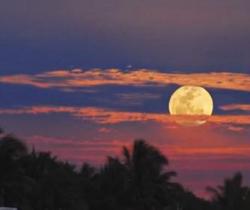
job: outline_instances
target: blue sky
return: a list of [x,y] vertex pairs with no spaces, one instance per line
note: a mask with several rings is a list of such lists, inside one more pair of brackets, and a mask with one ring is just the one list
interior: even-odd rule
[[250,65],[249,60],[250,35],[249,22],[249,9],[250,5],[248,1],[242,0],[236,2],[232,0],[210,1],[185,0],[171,1],[156,0],[134,1],[109,0],[105,1],[95,0],[89,1],[72,0],[74,1],[60,0],[36,2],[29,0],[14,0],[1,3],[0,13],[1,17],[0,21],[2,33],[0,35],[1,74],[20,73],[26,72],[31,73],[54,69],[79,67],[84,68],[97,67],[102,68],[115,67],[125,69],[129,65],[138,68],[143,67],[160,69],[164,71],[230,71],[247,72]]

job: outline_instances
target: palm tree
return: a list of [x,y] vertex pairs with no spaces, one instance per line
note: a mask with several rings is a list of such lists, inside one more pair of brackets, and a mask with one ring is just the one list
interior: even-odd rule
[[171,178],[177,173],[171,171],[167,171],[166,168],[168,161],[166,157],[158,151],[155,147],[148,144],[143,140],[136,140],[133,145],[131,151],[128,147],[123,147],[122,158],[112,157],[108,157],[107,161],[98,174],[94,178],[94,191],[91,196],[90,209],[99,210],[99,209],[108,210],[155,210],[153,209],[161,210],[170,205],[175,191],[175,184],[170,182]]
[[248,188],[242,185],[243,181],[243,177],[242,177],[241,173],[237,173],[230,179],[226,179],[223,186],[218,186],[217,189],[209,187],[207,188],[208,192],[212,193],[213,197],[212,196],[213,201],[218,207],[219,209],[226,210],[236,210],[234,209],[241,210],[248,210],[250,206],[250,193]]
[[171,178],[177,174],[172,171],[166,171],[166,167],[169,163],[167,158],[158,150],[155,147],[148,144],[143,140],[136,140],[131,151],[126,147],[123,148],[123,155],[124,163],[126,167],[129,174],[129,179],[130,183],[127,195],[129,199],[129,203],[138,210],[144,210],[163,209],[170,204],[170,198],[175,184],[170,183]]

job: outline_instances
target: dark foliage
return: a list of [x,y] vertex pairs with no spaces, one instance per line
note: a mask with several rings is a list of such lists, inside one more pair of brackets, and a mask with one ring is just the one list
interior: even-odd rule
[[85,162],[79,170],[69,163],[58,160],[49,153],[32,151],[28,152],[26,145],[18,139],[12,136],[5,135],[1,129],[0,144],[0,206],[9,206],[16,207],[20,210],[237,210],[250,210],[250,188],[246,187],[242,185],[242,176],[239,172],[231,179],[226,179],[224,185],[217,188],[208,188],[208,191],[212,193],[212,200],[209,202],[197,197],[191,192],[186,190],[178,183],[173,182],[173,178],[177,173],[168,170],[168,159],[156,148],[148,144],[142,140],[136,140],[131,149],[124,146],[121,157],[107,157],[107,161],[99,170]]

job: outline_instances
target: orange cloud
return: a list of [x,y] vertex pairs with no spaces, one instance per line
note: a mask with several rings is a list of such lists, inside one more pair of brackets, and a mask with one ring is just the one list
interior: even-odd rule
[[237,110],[246,111],[250,111],[250,104],[230,104],[228,105],[219,106],[221,107],[219,108],[225,111]]
[[59,106],[34,106],[30,107],[26,107],[17,109],[0,109],[0,114],[7,114],[11,115],[16,114],[39,114],[62,113],[67,113],[74,117],[76,117],[85,120],[90,120],[100,124],[114,124],[126,122],[142,122],[151,121],[164,124],[167,123],[175,123],[176,121],[187,120],[201,120],[206,119],[209,123],[222,124],[229,124],[250,125],[250,119],[249,115],[218,115],[210,116],[208,119],[207,116],[172,116],[167,114],[161,113],[149,113],[133,112],[113,111],[109,109],[98,108],[94,107],[81,107]]
[[59,88],[63,90],[67,89],[76,88],[91,87],[103,85],[125,85],[138,86],[167,85],[171,84],[186,85],[198,85],[206,87],[246,91],[250,91],[250,74],[225,72],[219,73],[215,72],[209,73],[192,73],[188,74],[184,73],[167,73],[156,71],[157,70],[141,69],[127,72],[119,69],[108,69],[104,70],[100,69],[91,69],[87,70],[75,69],[70,71],[64,70],[51,71],[35,75],[27,74],[0,76],[0,83],[4,83],[24,85],[31,85],[40,88]]

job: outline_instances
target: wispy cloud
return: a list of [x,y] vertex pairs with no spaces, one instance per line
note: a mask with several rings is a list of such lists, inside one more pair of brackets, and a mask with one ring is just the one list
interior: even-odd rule
[[61,106],[32,106],[30,107],[26,107],[14,109],[0,109],[0,114],[16,115],[25,114],[34,114],[32,115],[41,114],[64,113],[70,114],[73,118],[74,117],[84,120],[89,120],[99,124],[114,124],[126,122],[142,122],[151,121],[159,123],[174,123],[179,120],[202,120],[206,119],[208,122],[218,124],[231,124],[246,125],[250,125],[250,119],[249,115],[216,115],[208,117],[209,116],[173,116],[163,113],[150,113],[134,112],[116,111],[108,109],[92,107],[83,107]]
[[118,93],[120,94],[116,94],[117,100],[118,98],[117,103],[120,103],[128,105],[141,105],[147,100],[159,100],[162,96],[161,94],[153,93]]
[[243,111],[250,111],[250,104],[230,104],[226,105],[220,106],[220,109],[226,111],[238,110]]
[[244,127],[236,126],[234,126],[230,125],[229,127],[228,125],[228,130],[230,130],[234,132],[240,132],[244,130]]
[[27,107],[15,109],[0,109],[0,114],[8,114],[12,115],[19,114],[39,114],[62,113],[67,113],[75,117],[80,118],[84,120],[91,120],[97,123],[104,124],[113,124],[125,122],[147,121],[151,121],[164,122],[169,121],[168,115],[153,113],[128,112],[116,111],[112,111],[108,109],[99,108],[91,107],[87,107],[81,108],[83,107],[57,106],[33,106],[31,107]]
[[[191,167],[192,169],[207,170],[209,165],[209,169],[225,170],[239,167],[239,163],[242,168],[249,169],[250,149],[248,145],[232,146],[228,145],[218,146],[215,145],[210,147],[189,145],[190,146],[178,145],[169,145],[165,143],[159,147],[161,152],[168,157],[175,165],[175,167],[183,169],[190,169],[190,165],[185,165],[185,162],[190,162],[197,163]],[[85,139],[79,140],[49,137],[50,136],[32,136],[28,138],[27,142],[31,147],[33,146],[37,149],[43,151],[52,151],[61,158],[80,164],[84,161],[91,162],[97,164],[102,164],[105,160],[106,156],[120,155],[122,146],[128,146],[130,149],[133,139],[115,139],[111,137],[109,140],[89,140]],[[205,162],[208,164],[201,164]],[[183,161],[184,158],[187,161]],[[230,159],[230,164],[228,163]]]
[[97,164],[103,164],[103,163],[108,155],[115,155],[120,153],[122,146],[127,145],[124,140],[118,139],[114,139],[106,141],[102,140],[88,140],[84,139],[81,141],[73,139],[57,138],[46,136],[32,136],[28,137],[26,142],[32,147],[34,147],[40,151],[53,151],[53,155],[54,154],[63,159],[69,161],[73,162],[77,164],[82,164],[83,161],[90,162]]
[[184,73],[166,73],[148,69],[139,69],[132,71],[123,71],[119,69],[91,69],[87,70],[76,69],[72,70],[64,70],[50,71],[34,75],[30,74],[8,75],[0,77],[0,83],[4,83],[20,85],[31,85],[40,88],[58,88],[64,90],[70,90],[88,87],[91,87],[103,85],[123,85],[138,86],[167,85],[171,84],[186,85],[198,85],[206,87],[236,90],[246,91],[250,91],[250,75],[248,74],[227,72],[192,73],[188,74]]

